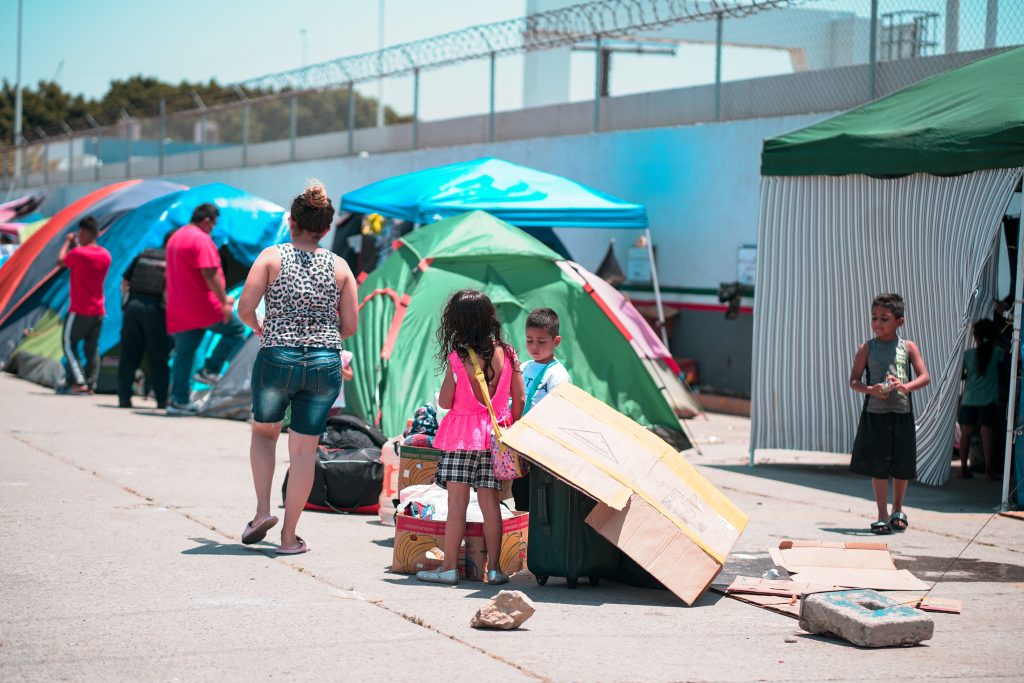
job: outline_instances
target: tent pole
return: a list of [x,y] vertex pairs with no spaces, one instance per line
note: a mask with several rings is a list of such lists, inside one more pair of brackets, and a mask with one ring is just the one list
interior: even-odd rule
[[1013,326],[1011,346],[1011,358],[1010,387],[1007,411],[1007,428],[1004,452],[1004,467],[1000,508],[1004,511],[1009,510],[1009,485],[1013,439],[1016,429],[1016,417],[1015,413],[1018,385],[1017,377],[1020,346],[1022,299],[1024,295],[1024,249],[1024,230],[1018,229],[1017,248],[1016,281],[1013,314]]
[[657,273],[652,241],[649,228],[645,228],[645,234],[654,292],[659,324],[660,335],[665,346],[669,349],[669,342],[667,334],[663,305],[661,296],[660,285]]

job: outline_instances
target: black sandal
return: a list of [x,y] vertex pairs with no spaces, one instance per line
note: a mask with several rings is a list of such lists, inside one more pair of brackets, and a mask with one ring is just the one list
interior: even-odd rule
[[880,535],[887,535],[892,533],[892,529],[890,527],[888,523],[881,521],[876,521],[871,524],[870,529],[872,533]]
[[889,524],[893,531],[903,531],[907,529],[909,525],[908,519],[905,513],[901,511],[892,513],[891,518],[890,516]]

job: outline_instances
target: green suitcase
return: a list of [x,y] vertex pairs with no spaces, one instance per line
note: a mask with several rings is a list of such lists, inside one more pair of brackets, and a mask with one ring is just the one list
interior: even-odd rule
[[621,551],[585,523],[585,519],[597,502],[534,464],[530,472],[530,511],[527,564],[540,585],[545,585],[551,576],[566,578],[568,588],[576,588],[578,577],[588,577],[591,585],[598,585],[600,578],[613,576],[619,568]]

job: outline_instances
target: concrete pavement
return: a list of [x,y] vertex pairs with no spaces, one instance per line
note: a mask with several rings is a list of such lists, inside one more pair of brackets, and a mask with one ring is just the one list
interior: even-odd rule
[[[248,427],[243,423],[195,418],[166,418],[152,409],[118,410],[113,397],[65,397],[0,374],[0,605],[0,680],[259,680],[277,678],[329,680],[699,680],[703,681],[920,679],[946,677],[974,680],[1019,679],[1024,663],[1017,625],[1024,603],[1024,521],[993,518],[933,594],[965,601],[962,616],[935,614],[935,638],[916,648],[870,651],[801,632],[795,620],[710,593],[688,608],[670,594],[607,582],[570,591],[556,578],[542,588],[525,572],[511,582],[538,603],[538,613],[518,632],[491,632],[469,629],[469,618],[498,589],[467,581],[455,588],[426,585],[390,572],[392,530],[370,517],[305,514],[299,528],[314,552],[291,558],[275,558],[268,542],[254,552],[236,541],[253,508],[247,453]],[[772,566],[766,550],[783,539],[855,540],[862,537],[873,512],[868,483],[847,475],[836,456],[776,452],[751,471],[745,465],[746,420],[716,416],[690,422],[704,452],[691,460],[752,518],[718,582],[738,574],[759,575]],[[977,479],[940,489],[913,486],[908,497],[911,531],[887,538],[899,563],[927,581],[935,580],[989,518],[999,498],[998,486]],[[276,492],[288,457],[282,440]]]

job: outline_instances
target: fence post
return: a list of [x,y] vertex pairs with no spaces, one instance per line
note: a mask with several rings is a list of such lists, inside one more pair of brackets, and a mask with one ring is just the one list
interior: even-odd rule
[[198,93],[193,90],[191,94],[200,111],[200,134],[198,158],[199,166],[199,170],[205,170],[205,164],[206,128],[206,105]]
[[716,17],[715,65],[714,106],[714,120],[719,122],[721,113],[721,96],[722,74],[723,44],[723,37],[724,19],[723,15],[720,11]]
[[871,0],[871,6],[869,58],[869,101],[873,101],[876,97],[877,88],[876,84],[877,68],[878,44],[878,0]]
[[488,142],[493,142],[495,137],[495,117],[496,83],[496,53],[492,51],[490,54],[490,68],[489,72],[490,76],[489,99]]
[[420,81],[420,68],[414,68],[413,73],[413,116],[412,139],[412,149],[418,149],[419,120],[419,103]]
[[86,114],[86,118],[94,131],[94,152],[95,156],[94,171],[94,181],[99,181],[100,177],[100,167],[102,163],[101,150],[101,141],[99,132],[101,130],[97,122],[90,114]]
[[595,39],[595,78],[594,95],[593,118],[593,132],[598,132],[600,129],[600,114],[602,83],[603,79],[602,70],[603,63],[602,52],[602,38],[599,33]]
[[61,127],[68,136],[68,160],[67,183],[70,184],[73,182],[74,150],[74,139],[72,130],[65,120],[60,121]]
[[38,135],[42,138],[43,150],[43,181],[44,185],[49,185],[49,147],[48,138],[45,132],[41,127],[37,126],[36,129]]
[[161,99],[159,103],[159,134],[160,138],[158,148],[158,174],[163,176],[165,168],[165,143],[167,135],[166,122],[166,99]]
[[242,126],[242,167],[248,167],[248,155],[250,140],[250,126],[251,104],[247,99],[243,105]]
[[290,127],[290,160],[295,162],[296,158],[297,121],[297,109],[298,103],[296,94],[292,94],[290,101]]
[[953,54],[958,51],[959,37],[959,8],[960,0],[946,0],[945,29],[945,54]]
[[126,110],[122,107],[122,121],[126,129],[126,148],[125,171],[125,178],[131,178],[132,135],[131,119]]
[[997,42],[999,0],[988,0],[986,8],[985,35],[985,48],[990,49],[995,47]]
[[348,154],[350,156],[354,154],[354,138],[355,116],[356,95],[354,89],[354,82],[350,80],[348,84],[347,122]]

